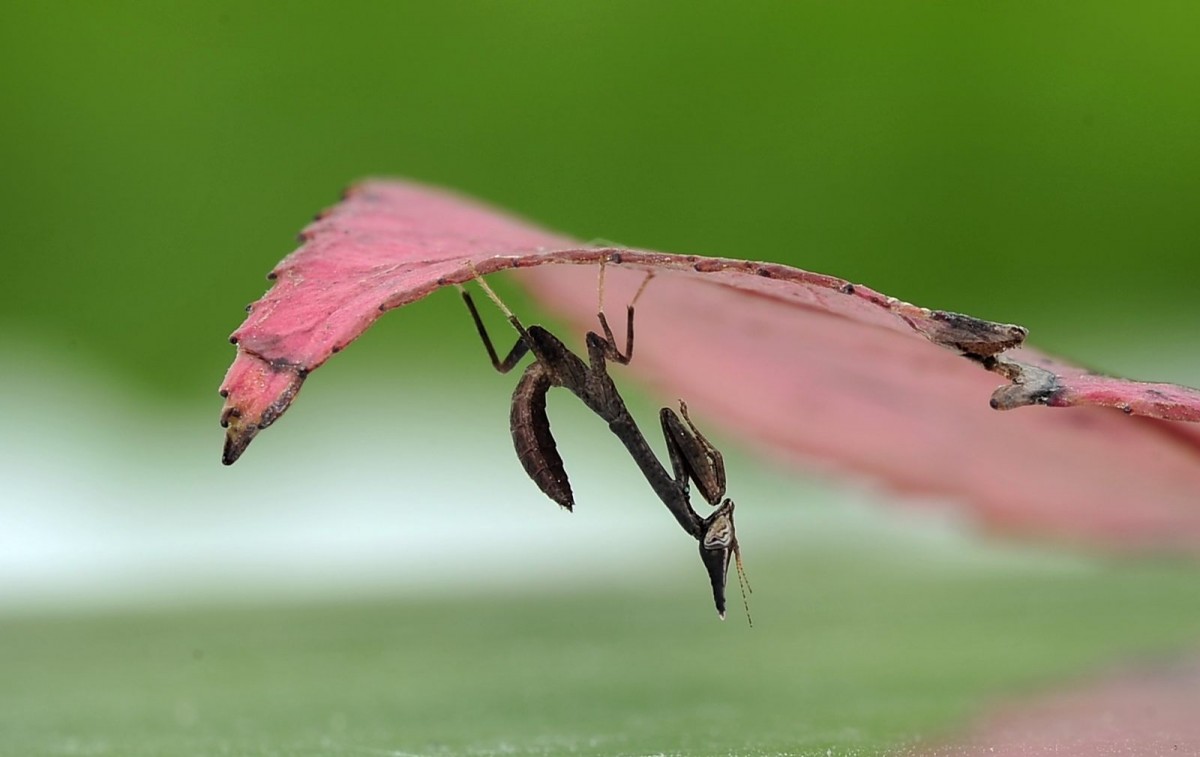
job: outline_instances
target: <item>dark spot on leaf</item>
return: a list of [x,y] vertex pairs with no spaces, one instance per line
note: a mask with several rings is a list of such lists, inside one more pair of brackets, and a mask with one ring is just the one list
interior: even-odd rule
[[272,281],[277,279],[277,273],[274,271],[272,271],[267,274],[267,279]]
[[285,358],[276,358],[267,362],[274,372],[288,372],[297,373],[305,369],[300,365],[292,362]]
[[250,303],[245,306],[245,311],[248,313],[252,313],[254,303]]
[[1056,374],[1042,368],[1005,359],[988,358],[980,361],[991,370],[1010,379],[1014,383],[996,389],[989,403],[993,409],[1008,410],[1031,405],[1045,405],[1050,403],[1054,396],[1062,388]]
[[958,350],[968,355],[981,356],[994,355],[1021,344],[1028,333],[1023,327],[997,323],[946,311],[930,311],[929,320],[938,324],[938,328],[916,327],[935,343]]
[[622,262],[622,257],[621,253],[617,252],[612,254],[610,260],[612,263],[619,264]]
[[839,291],[845,294],[855,294],[855,288],[854,284],[848,282],[839,287]]
[[234,345],[238,345],[238,337],[235,335],[231,335],[229,338],[230,343]]
[[331,350],[331,354],[336,354],[340,352],[342,348],[341,346],[335,345],[334,345]]
[[228,388],[227,390],[223,388],[219,390],[219,395],[223,398],[228,398],[229,394]]
[[763,277],[770,278],[773,276],[773,272],[769,268],[765,267],[759,267],[756,271],[757,275]]

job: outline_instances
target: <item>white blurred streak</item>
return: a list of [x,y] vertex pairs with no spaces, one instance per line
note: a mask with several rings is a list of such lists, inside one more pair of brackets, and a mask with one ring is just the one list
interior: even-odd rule
[[[2,351],[23,356],[20,366],[6,360],[0,383],[0,611],[389,594],[560,591],[588,584],[620,585],[632,590],[649,582],[683,582],[700,597],[706,590],[694,542],[680,531],[604,426],[568,397],[551,397],[551,417],[578,500],[575,514],[560,510],[525,477],[509,439],[507,399],[514,379],[484,372],[469,382],[389,376],[373,382],[319,374],[285,418],[259,436],[244,457],[229,469],[220,464],[219,400],[215,393],[186,406],[149,406],[92,371],[22,347]],[[986,554],[945,512],[917,517],[884,510],[864,491],[828,487],[756,469],[730,454],[730,493],[739,503],[739,532],[749,559],[770,549],[828,548],[832,539],[876,550],[882,541],[917,540],[925,557],[943,553],[954,560]],[[652,444],[661,449],[652,412],[643,425]],[[1011,563],[1009,552],[992,549],[990,555]]]
[[512,450],[507,428],[507,380],[493,375],[496,397],[463,396],[470,386],[411,386],[395,377],[365,385],[310,387],[290,414],[259,437],[237,466],[220,466],[219,401],[214,392],[209,405],[145,407],[90,370],[38,357],[24,346],[19,373],[10,361],[0,378],[0,607],[180,603],[226,598],[351,595],[357,593],[516,590],[638,579],[650,564],[673,561],[692,569],[694,547],[637,476],[613,475],[615,446],[598,455],[570,444],[568,466],[581,494],[576,514],[562,512],[525,478]]

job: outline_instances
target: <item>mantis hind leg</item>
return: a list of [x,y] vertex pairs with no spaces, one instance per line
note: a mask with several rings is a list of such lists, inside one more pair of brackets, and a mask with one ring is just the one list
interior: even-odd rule
[[471,296],[467,289],[459,287],[464,301],[470,313],[493,366],[499,373],[508,373],[528,351],[529,347],[525,329],[516,321],[515,316],[510,316],[510,320],[521,335],[508,354],[504,359],[500,360]]

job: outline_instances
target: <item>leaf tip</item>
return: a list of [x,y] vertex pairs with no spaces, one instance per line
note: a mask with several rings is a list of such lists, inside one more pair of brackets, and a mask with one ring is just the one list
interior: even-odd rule
[[294,365],[271,363],[247,352],[239,352],[220,390],[226,401],[219,423],[226,429],[222,458],[223,465],[231,465],[239,459],[259,431],[269,426],[285,412],[299,391],[308,373],[306,369]]
[[247,424],[235,423],[228,426],[222,454],[222,464],[228,466],[233,464],[240,457],[259,430],[259,426],[255,424]]

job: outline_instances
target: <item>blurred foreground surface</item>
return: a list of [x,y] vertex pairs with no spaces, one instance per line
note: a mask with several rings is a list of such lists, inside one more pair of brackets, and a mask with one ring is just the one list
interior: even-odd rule
[[1119,657],[1160,653],[1196,639],[1200,623],[1194,600],[1198,572],[1159,566],[1137,568],[988,565],[931,555],[926,548],[860,545],[846,550],[811,545],[803,554],[755,554],[752,569],[757,592],[753,630],[735,610],[726,624],[715,620],[686,572],[677,584],[655,576],[630,585],[535,593],[510,590],[469,597],[424,600],[401,596],[362,601],[0,619],[0,753],[15,755],[493,755],[497,754],[678,755],[870,754],[948,729],[998,695],[1056,682]]
[[[25,433],[6,438],[0,468],[8,494],[0,511],[0,755],[178,755],[809,754],[866,755],[951,731],[998,698],[1049,687],[1117,661],[1189,650],[1200,636],[1199,569],[1191,563],[1123,562],[986,540],[939,514],[888,507],[870,492],[784,476],[730,451],[730,493],[737,498],[756,626],[748,628],[735,593],[727,622],[717,621],[694,544],[680,533],[603,427],[567,399],[551,397],[551,413],[580,500],[576,514],[561,513],[524,478],[506,435],[508,377],[478,384],[472,391],[407,382],[397,392],[330,367],[306,390],[306,398],[234,468],[219,468],[219,434],[211,405],[150,410],[114,386],[24,382],[0,400],[0,411]],[[444,422],[447,406],[473,425]],[[632,410],[653,419],[653,406],[638,400]],[[38,415],[52,401],[60,415]]]

